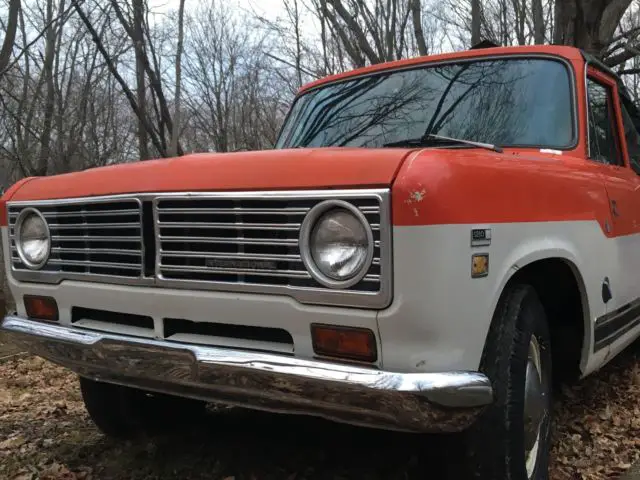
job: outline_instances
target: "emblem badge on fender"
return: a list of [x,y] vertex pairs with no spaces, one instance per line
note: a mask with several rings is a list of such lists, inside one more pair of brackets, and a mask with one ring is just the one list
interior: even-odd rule
[[480,246],[489,246],[491,243],[491,228],[480,228],[476,229],[471,229],[471,247]]

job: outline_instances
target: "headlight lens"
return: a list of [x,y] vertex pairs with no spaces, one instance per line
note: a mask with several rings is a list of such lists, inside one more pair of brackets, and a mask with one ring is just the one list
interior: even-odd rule
[[307,268],[317,281],[332,288],[345,288],[354,284],[361,280],[370,266],[373,254],[373,241],[371,231],[365,217],[353,206],[345,202],[329,201],[318,205],[315,209],[310,212],[303,227],[301,249]]
[[17,222],[17,233],[16,243],[19,255],[26,266],[33,269],[41,268],[46,262],[48,258],[50,250],[50,236],[48,227],[45,220],[39,212],[33,209],[29,209],[22,212]]

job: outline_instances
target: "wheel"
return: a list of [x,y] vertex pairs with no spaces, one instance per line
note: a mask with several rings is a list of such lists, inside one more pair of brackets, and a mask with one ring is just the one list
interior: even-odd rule
[[195,421],[205,415],[206,403],[201,401],[174,396],[154,393],[128,387],[95,381],[80,376],[80,388],[85,407],[94,423],[105,435],[121,439],[130,439],[143,434],[150,435],[162,433]]
[[467,433],[467,451],[471,478],[547,480],[548,476],[552,398],[552,367],[549,329],[544,309],[531,285],[521,285],[510,286],[503,294],[494,315],[481,361],[480,370],[490,378],[494,392],[494,402],[482,415]]

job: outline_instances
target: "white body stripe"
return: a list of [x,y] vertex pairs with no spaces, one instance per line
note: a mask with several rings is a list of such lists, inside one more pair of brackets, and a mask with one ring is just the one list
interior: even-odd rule
[[[640,327],[636,327],[611,345],[593,354],[593,325],[596,318],[637,298],[638,276],[640,272],[640,256],[632,254],[640,248],[640,235],[607,239],[596,222],[585,221],[407,227],[394,227],[393,238],[394,299],[391,307],[381,311],[302,305],[289,297],[136,287],[69,281],[54,286],[19,282],[8,274],[9,285],[16,299],[18,314],[26,315],[21,299],[24,294],[50,295],[56,298],[60,308],[61,324],[70,324],[70,307],[77,306],[151,316],[155,319],[156,335],[161,335],[161,319],[165,317],[186,318],[194,321],[283,328],[293,336],[296,357],[313,358],[310,331],[311,322],[365,327],[374,330],[378,341],[380,357],[377,364],[387,370],[402,372],[432,372],[477,369],[491,319],[500,295],[509,278],[519,269],[537,260],[553,257],[564,258],[574,266],[581,278],[586,310],[585,321],[585,340],[581,362],[582,373],[587,374],[598,368],[632,341],[640,332]],[[471,254],[489,252],[489,276],[471,279]],[[471,228],[492,228],[491,246],[470,247]],[[602,301],[601,288],[604,277],[610,278],[613,297],[607,305]],[[5,252],[8,245],[7,227],[2,229]],[[10,261],[7,253],[4,263],[10,273]]]
[[[593,325],[596,318],[637,298],[637,279],[631,277],[640,269],[631,267],[640,256],[631,254],[631,250],[640,248],[640,236],[607,239],[597,222],[570,222],[508,223],[489,225],[449,225],[394,228],[394,304],[389,310],[378,313],[378,321],[385,368],[415,371],[434,371],[450,369],[477,369],[492,316],[505,285],[517,270],[537,260],[554,257],[565,259],[573,265],[582,279],[585,301],[585,335],[581,364],[582,374],[587,374],[598,368],[640,333],[640,328],[635,328],[610,346],[593,354]],[[471,279],[471,254],[489,252],[489,276],[482,278]],[[470,247],[471,228],[492,228],[492,243],[486,247]],[[614,297],[605,305],[600,294],[604,277],[609,277]]]

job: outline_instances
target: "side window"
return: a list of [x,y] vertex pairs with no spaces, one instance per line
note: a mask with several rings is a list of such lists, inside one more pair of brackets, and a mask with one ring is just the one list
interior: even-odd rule
[[590,158],[603,163],[614,165],[623,165],[622,158],[619,146],[612,99],[611,89],[601,84],[590,78],[587,79],[588,98],[588,115]]
[[640,123],[636,109],[631,105],[627,105],[627,101],[623,100],[621,107],[623,120],[624,131],[631,168],[638,174],[640,175],[640,135],[637,129],[636,125]]

